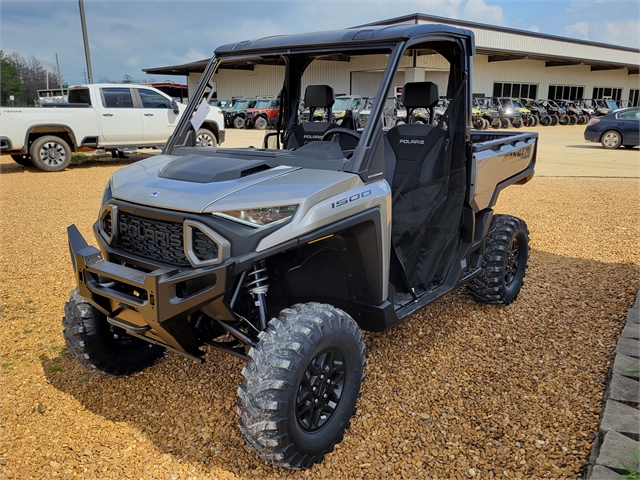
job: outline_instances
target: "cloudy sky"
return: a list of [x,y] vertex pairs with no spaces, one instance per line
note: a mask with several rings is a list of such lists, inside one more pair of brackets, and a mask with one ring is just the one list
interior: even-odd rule
[[[126,73],[139,80],[148,77],[141,69],[189,62],[209,57],[217,46],[226,43],[271,35],[343,28],[414,13],[422,13],[600,42],[636,47],[640,47],[640,2],[633,0],[426,0],[419,1],[297,0],[234,1],[214,0],[187,1],[169,0],[84,0],[88,28],[94,81],[104,77],[119,81]],[[0,0],[0,47],[5,53],[18,52],[24,57],[34,56],[46,66],[54,67],[57,52],[64,80],[73,85],[84,82],[83,72],[86,68],[78,0],[18,1]],[[184,81],[184,76],[154,79]]]

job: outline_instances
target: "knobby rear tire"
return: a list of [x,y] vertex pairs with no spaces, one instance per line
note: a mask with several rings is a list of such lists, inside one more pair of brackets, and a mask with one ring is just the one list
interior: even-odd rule
[[[507,215],[494,215],[488,232],[482,264],[482,273],[467,285],[467,290],[474,299],[482,303],[498,305],[508,305],[516,299],[523,284],[528,264],[529,244],[529,232],[525,222],[521,219]],[[517,251],[513,252],[516,245]]]
[[[296,305],[282,311],[279,318],[271,320],[267,329],[259,334],[260,343],[249,351],[249,362],[242,372],[244,380],[238,389],[239,400],[238,407],[240,429],[247,442],[261,458],[277,466],[292,469],[306,469],[319,462],[343,439],[344,430],[350,426],[350,418],[355,413],[357,400],[361,395],[360,386],[364,379],[365,351],[361,333],[355,321],[343,311],[326,304],[309,303]],[[320,377],[321,372],[327,372],[327,378]]]

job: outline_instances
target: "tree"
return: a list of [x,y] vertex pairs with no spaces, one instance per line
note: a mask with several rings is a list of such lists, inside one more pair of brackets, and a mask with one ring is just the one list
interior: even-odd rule
[[23,95],[24,87],[18,70],[6,57],[3,51],[0,50],[0,105],[6,106],[10,106],[16,102],[10,102],[10,96],[13,95],[20,105],[20,100]]

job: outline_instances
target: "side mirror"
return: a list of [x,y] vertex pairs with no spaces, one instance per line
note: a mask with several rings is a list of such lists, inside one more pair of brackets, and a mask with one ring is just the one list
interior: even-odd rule
[[180,111],[178,105],[177,101],[174,98],[171,103],[171,105],[172,109],[175,114],[179,114]]

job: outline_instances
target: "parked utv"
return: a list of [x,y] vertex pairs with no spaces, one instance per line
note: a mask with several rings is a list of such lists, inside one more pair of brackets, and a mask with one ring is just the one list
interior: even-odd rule
[[541,100],[543,106],[548,112],[551,117],[551,126],[559,125],[567,125],[569,121],[565,109],[559,106],[555,101],[551,100]]
[[484,120],[488,123],[491,128],[496,129],[501,127],[500,115],[498,111],[491,107],[491,103],[490,99],[483,97],[478,97],[473,99],[473,106],[477,109]]
[[498,97],[492,97],[492,106],[499,112],[502,128],[510,128],[508,127],[521,128],[524,124],[523,113],[519,107],[514,102],[512,98]]
[[246,128],[255,128],[259,130],[265,130],[266,128],[275,126],[280,112],[280,100],[272,98],[273,99],[261,99],[257,101],[253,108],[249,108],[246,113],[245,124]]
[[257,99],[237,99],[230,109],[224,111],[225,121],[226,126],[232,128],[241,129],[245,127],[245,123],[247,111],[255,106],[257,102]]
[[[203,72],[185,113],[162,154],[115,171],[105,188],[94,233],[100,249],[88,245],[74,225],[68,227],[68,241],[77,286],[65,308],[64,337],[72,355],[86,368],[111,375],[124,375],[145,369],[169,351],[202,363],[210,346],[246,360],[238,393],[239,428],[251,448],[266,461],[286,468],[310,468],[341,441],[355,413],[366,363],[362,329],[381,332],[458,287],[466,286],[472,298],[486,304],[509,305],[518,297],[525,275],[530,244],[524,220],[492,211],[502,189],[527,182],[534,174],[537,133],[471,132],[471,58],[475,50],[473,32],[449,26],[426,24],[389,26],[270,37],[220,46]],[[282,75],[282,89],[276,93],[283,109],[274,131],[265,135],[264,148],[196,148],[196,107],[213,95],[206,88],[231,69],[265,64]],[[438,124],[402,124],[385,130],[380,120],[397,71],[419,52],[427,51],[450,66],[443,93],[449,102]],[[368,121],[362,131],[327,121],[299,122],[298,108],[303,98],[312,119],[317,108],[330,120],[336,99],[331,85],[303,85],[305,70],[348,61],[385,66]],[[409,116],[420,107],[432,112],[439,100],[439,87],[430,81],[405,83],[401,97]],[[274,139],[278,148],[266,148]]]
[[581,108],[576,105],[574,101],[570,100],[560,100],[559,105],[564,108],[566,112],[569,119],[568,125],[574,125],[578,124],[582,125],[587,123],[587,118],[583,114]]
[[[398,109],[399,101],[391,96],[385,102],[385,104],[381,118],[383,128],[391,128],[396,125],[398,118]],[[357,123],[358,129],[363,129],[369,119],[370,113],[375,101],[375,97],[370,97],[365,99],[363,108],[359,111]]]
[[520,101],[532,114],[536,116],[538,120],[538,124],[546,127],[552,124],[552,119],[543,105],[541,101],[536,100],[532,99],[522,98]]
[[344,127],[354,129],[358,122],[360,111],[365,107],[366,98],[358,95],[348,95],[346,96],[340,96],[336,97],[335,103],[332,109],[332,122]]

